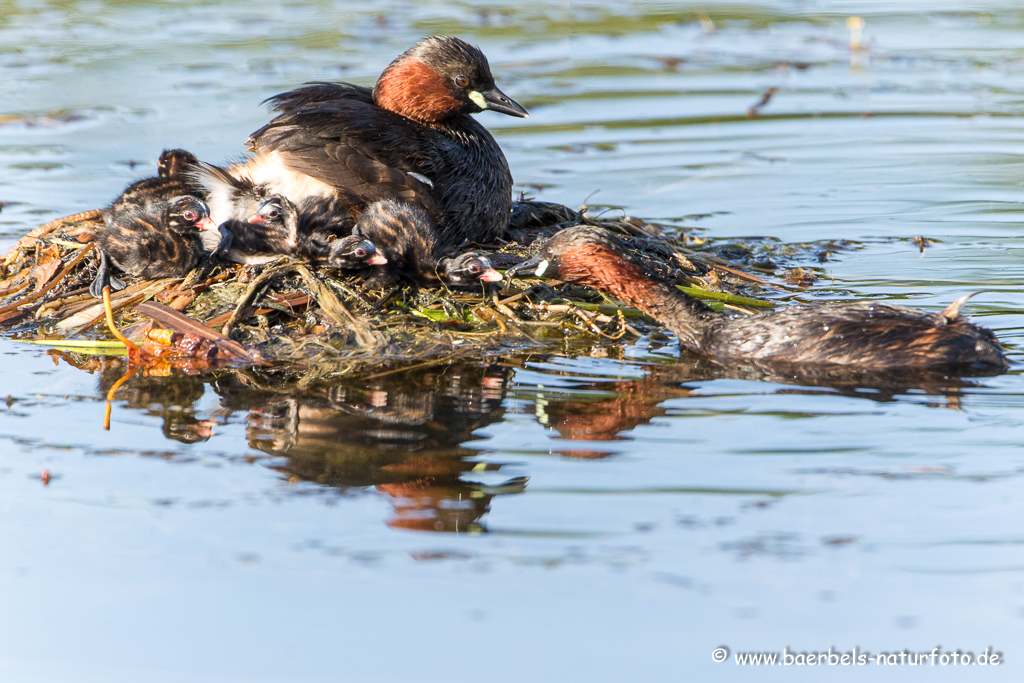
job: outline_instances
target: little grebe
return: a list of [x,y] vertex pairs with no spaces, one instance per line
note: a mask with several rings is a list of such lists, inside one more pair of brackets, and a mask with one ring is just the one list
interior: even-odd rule
[[196,192],[198,188],[189,175],[192,165],[199,162],[193,154],[184,149],[163,150],[158,160],[157,169],[158,175],[136,181],[127,186],[120,196],[105,210],[115,212],[151,201],[167,200],[173,197],[188,195],[202,196]]
[[341,269],[353,269],[386,264],[387,260],[378,254],[374,244],[368,240],[352,235],[334,239],[334,235],[326,236],[319,233],[309,234],[300,231],[301,219],[295,205],[283,197],[271,197],[260,204],[256,212],[247,221],[249,229],[241,232],[241,252],[251,254],[278,254],[290,252],[274,251],[284,244],[294,244],[293,253],[302,259]]
[[626,246],[610,232],[586,225],[562,230],[547,242],[537,257],[511,269],[507,275],[548,275],[569,282],[593,287],[643,311],[668,327],[677,337],[682,347],[717,360],[742,359],[773,364],[782,363],[850,366],[863,369],[988,368],[1005,369],[1008,362],[992,331],[966,321],[959,310],[967,296],[938,313],[873,302],[831,303],[789,307],[780,310],[735,318],[715,311],[672,286],[651,279],[626,256]]
[[451,286],[471,286],[479,282],[493,283],[502,281],[503,277],[492,265],[486,254],[479,252],[467,252],[454,257],[441,259],[438,265],[438,273],[442,281]]
[[160,177],[171,177],[182,176],[200,162],[195,155],[187,150],[179,149],[173,149],[171,150],[164,150],[158,160],[157,170]]
[[352,234],[370,240],[387,260],[386,266],[377,266],[366,284],[372,287],[382,287],[394,284],[403,278],[422,285],[436,284],[439,280],[450,285],[467,285],[477,281],[494,282],[501,280],[501,275],[494,269],[485,255],[473,252],[455,256],[455,250],[443,245],[429,216],[421,206],[391,199],[371,203],[360,216]]
[[365,266],[377,266],[387,264],[387,259],[378,253],[374,244],[368,240],[359,237],[355,235],[349,235],[332,241],[329,245],[328,255],[322,264],[330,267],[347,270],[363,268]]
[[[356,216],[364,206],[381,199],[398,198],[424,207],[436,224],[442,244],[455,249],[468,241],[488,242],[504,233],[510,215],[512,178],[505,158],[491,134],[469,114],[490,111],[526,118],[526,110],[497,89],[486,58],[479,49],[455,37],[437,36],[422,40],[393,61],[382,74],[373,89],[346,83],[315,83],[269,98],[278,116],[249,137],[248,146],[255,156],[230,168],[231,175],[244,175],[297,203],[301,214],[310,211],[309,203],[330,202],[333,214]],[[210,196],[211,206],[220,200]]]
[[[374,260],[372,252],[361,259],[351,260],[355,253],[366,247],[361,240],[343,240],[334,245],[335,239],[350,237],[355,221],[350,209],[330,199],[311,199],[304,202],[305,210],[301,211],[285,197],[274,193],[269,185],[256,183],[250,175],[240,172],[233,174],[225,169],[202,161],[192,168],[190,175],[203,189],[211,204],[211,214],[223,235],[219,244],[213,235],[206,242],[206,247],[227,260],[246,264],[263,263],[283,255],[294,255],[305,260],[320,262],[330,258],[332,246],[338,250],[333,266],[340,268],[354,268],[366,265],[366,259]],[[271,206],[275,207],[278,215],[270,216]]]
[[97,298],[108,283],[118,290],[124,286],[122,282],[110,279],[108,260],[121,272],[147,279],[184,276],[199,263],[204,253],[199,231],[215,229],[207,207],[199,198],[185,195],[165,200],[153,197],[144,200],[140,195],[132,202],[117,202],[103,213],[105,224],[97,236],[101,257],[100,269],[89,291]]
[[[201,195],[208,203],[212,220],[218,227],[219,233],[203,232],[204,247],[218,258],[240,263],[262,263],[279,255],[291,253],[295,249],[296,239],[294,233],[290,242],[272,245],[259,238],[270,238],[271,234],[260,234],[247,241],[244,233],[249,232],[248,219],[255,214],[261,203],[270,198],[273,194],[268,187],[256,183],[245,174],[234,176],[225,169],[206,162],[196,162],[187,167],[186,175],[200,190]],[[287,239],[288,235],[282,233],[277,236]]]
[[223,234],[223,238],[214,253],[225,260],[243,264],[260,264],[275,260],[284,255],[294,254],[298,246],[298,215],[291,203],[281,198],[272,197],[258,202],[251,209],[251,213],[243,220],[231,218],[220,224],[219,229]]

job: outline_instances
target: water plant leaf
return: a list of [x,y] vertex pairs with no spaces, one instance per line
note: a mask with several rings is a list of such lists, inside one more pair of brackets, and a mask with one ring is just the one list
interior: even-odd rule
[[39,339],[33,340],[25,339],[15,340],[24,343],[58,347],[84,349],[94,348],[99,349],[126,349],[125,345],[119,341],[114,340],[68,339]]
[[740,305],[761,308],[772,308],[776,306],[775,302],[750,298],[728,293],[710,291],[690,286],[676,285],[676,287],[685,293],[696,298],[717,300],[727,304]]
[[440,309],[421,308],[419,309],[412,309],[410,312],[414,315],[428,319],[435,322],[446,322],[455,320],[459,320],[448,315],[445,311]]

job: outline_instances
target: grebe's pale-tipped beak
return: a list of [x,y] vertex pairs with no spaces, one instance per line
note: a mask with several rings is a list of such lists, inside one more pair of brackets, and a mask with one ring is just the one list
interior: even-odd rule
[[371,266],[380,265],[384,265],[388,263],[387,258],[382,255],[378,253],[374,253],[368,257],[365,261],[366,264]]
[[197,227],[201,230],[216,230],[217,226],[215,222],[209,217],[204,217],[195,223],[196,227]]
[[263,224],[267,222],[266,218],[260,214],[255,214],[246,220],[251,224]]
[[508,269],[505,274],[506,278],[510,279],[514,277],[540,277],[548,269],[549,261],[537,255],[524,262],[515,265]]
[[481,92],[475,90],[469,93],[469,98],[478,106],[483,110],[493,111],[516,117],[525,118],[529,118],[529,114],[523,107],[500,91],[495,87]]

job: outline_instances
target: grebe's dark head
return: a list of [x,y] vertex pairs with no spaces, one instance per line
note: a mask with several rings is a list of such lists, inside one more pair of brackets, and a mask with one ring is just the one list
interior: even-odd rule
[[614,263],[622,262],[631,264],[625,256],[626,248],[623,242],[610,231],[590,226],[574,226],[560,231],[548,240],[536,256],[525,262],[518,264],[507,271],[506,277],[550,277],[583,284],[590,284],[591,276],[597,277],[602,269]]
[[494,269],[489,259],[484,255],[478,252],[468,252],[451,259],[442,259],[440,266],[442,280],[451,285],[471,285],[477,282],[498,282],[502,280],[501,274]]
[[350,235],[333,241],[328,259],[328,265],[335,268],[348,269],[369,266],[384,265],[388,263],[388,259],[378,253],[374,244],[370,241],[354,235]]
[[173,198],[168,201],[167,228],[173,232],[184,233],[190,233],[205,230],[216,230],[216,226],[210,217],[209,209],[205,202],[195,197],[186,195]]
[[[590,226],[575,226],[556,233],[534,258],[510,269],[505,276],[540,276],[556,278],[566,282],[592,287],[644,311],[659,319],[659,310],[669,301],[684,295],[648,277],[641,267],[631,259],[627,245],[619,238],[607,230]],[[696,303],[697,312],[703,313],[705,308],[703,304]],[[672,327],[673,331],[680,334],[676,327]]]
[[528,117],[526,110],[496,87],[486,58],[479,49],[457,38],[446,36],[432,36],[421,41],[395,59],[383,72],[374,89],[374,100],[380,106],[422,123],[436,123],[453,116],[491,111],[518,117]]

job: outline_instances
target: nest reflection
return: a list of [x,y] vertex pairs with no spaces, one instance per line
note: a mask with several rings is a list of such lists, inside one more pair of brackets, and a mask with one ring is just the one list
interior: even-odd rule
[[[528,414],[551,431],[550,452],[564,457],[594,459],[615,454],[614,441],[630,438],[631,431],[667,414],[669,399],[684,400],[693,393],[694,385],[722,378],[767,381],[782,385],[775,392],[851,396],[878,402],[894,401],[907,394],[926,394],[930,405],[959,409],[962,395],[981,381],[939,374],[813,373],[804,368],[723,367],[686,355],[676,363],[642,365],[639,378],[609,378],[607,360],[590,376],[580,374],[581,360],[564,372],[559,392],[530,382],[535,367],[561,358],[548,355],[521,355],[494,362],[463,362],[416,368],[371,379],[345,378],[302,384],[248,370],[226,370],[213,377],[131,377],[118,393],[128,408],[160,419],[165,437],[189,444],[214,438],[218,424],[243,415],[249,447],[270,457],[267,464],[288,480],[311,482],[343,493],[372,489],[388,498],[392,511],[386,523],[395,528],[441,532],[486,532],[484,517],[497,497],[526,492],[529,481],[517,465],[491,457],[488,452],[465,447],[485,427],[505,420],[507,411]],[[54,351],[54,355],[97,374],[101,393],[120,377],[126,363],[122,359],[72,355]],[[197,413],[197,403],[209,388],[218,395],[220,407],[207,416]],[[636,363],[622,366],[637,375]]]

